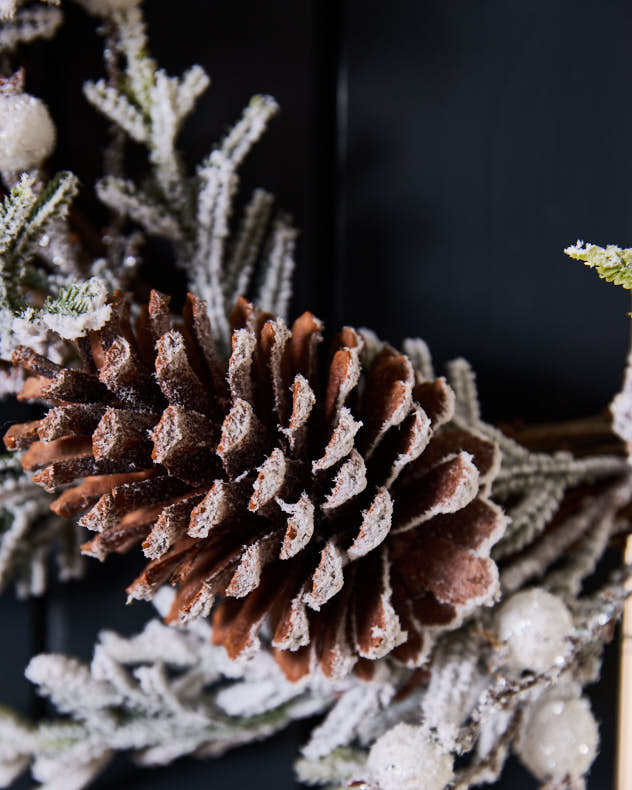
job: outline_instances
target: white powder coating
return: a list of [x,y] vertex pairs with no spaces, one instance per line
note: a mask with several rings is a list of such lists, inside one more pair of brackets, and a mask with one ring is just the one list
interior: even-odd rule
[[453,760],[451,755],[440,748],[421,727],[400,723],[388,731],[377,740],[370,750],[367,765],[373,781],[377,782],[381,790],[439,790],[443,790],[453,777]]
[[80,4],[89,12],[95,15],[108,16],[118,11],[123,11],[139,5],[141,0],[79,0]]
[[0,95],[0,172],[7,174],[12,174],[37,167],[51,154],[56,142],[56,130],[47,108],[43,101],[27,94]]
[[537,702],[524,723],[518,742],[518,753],[525,766],[541,781],[561,781],[567,776],[574,778],[582,776],[590,767],[597,753],[599,740],[597,724],[592,714],[588,701],[584,698],[562,699],[559,692],[552,691]]
[[567,648],[566,641],[572,630],[572,618],[566,606],[559,598],[540,588],[534,588],[515,594],[501,607],[497,617],[497,629],[499,638],[505,643],[508,651],[507,664],[517,669],[524,669],[540,672],[545,671],[555,664],[565,653]]

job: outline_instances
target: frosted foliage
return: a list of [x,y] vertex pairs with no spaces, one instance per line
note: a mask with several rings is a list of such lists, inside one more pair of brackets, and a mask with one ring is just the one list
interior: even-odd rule
[[613,429],[629,446],[632,442],[632,353],[628,358],[622,390],[616,395],[611,404],[610,408],[613,419]]
[[83,6],[88,11],[93,14],[103,16],[108,16],[118,12],[140,5],[140,0],[78,0],[79,4]]
[[104,282],[96,277],[92,277],[81,286],[64,292],[67,301],[49,302],[49,310],[44,310],[41,319],[46,327],[65,339],[74,339],[85,336],[88,332],[101,328],[110,317],[111,307],[106,303],[109,295]]
[[430,737],[424,728],[401,723],[388,731],[375,742],[370,751],[367,764],[372,779],[377,782],[381,790],[441,790],[453,779],[453,761],[451,756],[443,751]]
[[586,698],[564,698],[554,691],[539,700],[527,717],[520,734],[518,745],[518,753],[525,766],[541,781],[561,781],[566,777],[577,778],[583,775],[590,767],[597,753],[599,740],[598,727]]
[[[23,5],[27,0],[0,0],[0,20],[6,21],[15,16],[19,6]],[[42,0],[53,5],[58,5],[61,0]]]
[[17,4],[15,0],[0,0],[0,19],[5,19],[10,17],[15,14]]
[[0,95],[0,170],[5,174],[10,174],[40,166],[53,150],[56,139],[56,131],[46,105],[40,100],[26,94]]
[[566,640],[572,629],[571,615],[561,599],[540,588],[535,588],[514,594],[500,609],[497,616],[497,628],[499,639],[505,643],[508,651],[508,664],[517,669],[526,669],[538,672],[545,671],[564,655],[567,647]]

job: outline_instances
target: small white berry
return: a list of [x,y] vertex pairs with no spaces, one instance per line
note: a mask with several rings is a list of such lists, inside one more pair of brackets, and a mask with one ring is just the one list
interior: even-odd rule
[[539,587],[514,594],[500,609],[497,616],[497,631],[499,639],[506,644],[507,652],[507,664],[516,669],[525,669],[537,672],[545,671],[560,661],[566,651],[566,639],[572,631],[572,618],[566,606],[559,598]]
[[53,150],[56,139],[56,130],[45,104],[41,100],[23,93],[8,95],[0,93],[0,172],[7,174],[13,174],[40,166]]
[[368,756],[367,765],[372,779],[384,790],[442,790],[453,777],[453,757],[439,747],[422,727],[400,723],[385,733],[373,745]]
[[539,699],[528,713],[518,739],[517,751],[524,765],[541,781],[562,781],[566,776],[580,777],[589,769],[597,753],[599,738],[597,724],[586,699],[577,697],[564,698],[564,692],[553,690]]

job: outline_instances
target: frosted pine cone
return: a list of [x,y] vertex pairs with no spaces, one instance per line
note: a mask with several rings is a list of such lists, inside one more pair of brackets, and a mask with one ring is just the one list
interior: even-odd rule
[[326,676],[341,677],[353,667],[366,674],[375,660],[389,655],[411,667],[423,663],[436,630],[454,627],[476,606],[491,601],[497,588],[497,570],[488,553],[504,529],[505,518],[486,497],[498,466],[497,446],[452,422],[454,397],[444,379],[424,380],[406,356],[347,327],[338,334],[327,357],[320,349],[322,324],[308,312],[290,328],[241,299],[232,313],[232,352],[227,371],[216,352],[204,304],[189,294],[181,326],[172,327],[167,298],[154,291],[133,332],[126,303],[116,296],[109,323],[81,344],[82,370],[62,368],[23,347],[14,352],[14,362],[30,373],[21,397],[45,399],[55,405],[42,420],[11,427],[4,440],[12,450],[28,447],[22,463],[49,492],[66,487],[50,507],[64,517],[84,511],[81,523],[98,534],[82,550],[102,560],[111,552],[125,552],[140,542],[150,562],[127,590],[131,598],[148,599],[167,581],[179,589],[167,619],[176,623],[213,612],[214,638],[234,658],[257,649],[263,623],[276,658],[288,677],[298,679],[319,663]]

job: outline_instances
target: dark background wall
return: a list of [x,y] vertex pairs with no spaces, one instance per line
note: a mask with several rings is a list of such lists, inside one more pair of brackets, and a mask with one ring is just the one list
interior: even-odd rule
[[[244,183],[271,189],[301,227],[294,309],[311,308],[328,322],[369,326],[395,344],[411,334],[428,340],[438,365],[461,354],[477,368],[485,418],[492,420],[520,417],[530,421],[589,415],[603,407],[617,389],[627,347],[627,297],[561,253],[575,238],[632,247],[632,118],[630,48],[632,10],[624,0],[451,0],[371,0],[210,3],[206,0],[150,0],[147,9],[153,51],[160,64],[174,74],[199,61],[210,73],[214,83],[182,135],[187,160],[196,163],[255,92],[272,93],[283,109],[247,166]],[[97,631],[107,627],[133,633],[151,612],[143,603],[124,608],[122,588],[138,569],[137,557],[125,557],[104,568],[92,561],[87,581],[54,587],[42,602],[16,603],[11,592],[0,598],[0,618],[5,636],[1,700],[27,710],[35,704],[22,672],[29,654],[41,650],[71,652],[88,660]],[[56,40],[27,50],[28,90],[49,100],[61,138],[52,166],[72,168],[83,179],[82,212],[100,217],[90,188],[100,169],[106,127],[82,98],[81,81],[101,74],[100,45],[91,20],[70,4],[64,28]],[[185,760],[160,771],[138,771],[120,760],[95,788],[247,787],[293,788],[291,760],[308,730],[299,725],[266,744],[240,750],[211,764]],[[612,787],[616,646],[609,647],[604,680],[591,694],[604,742],[589,783],[590,790]],[[144,275],[160,286],[165,271],[162,249],[148,249]],[[505,789],[535,786],[514,764],[499,785]]]

